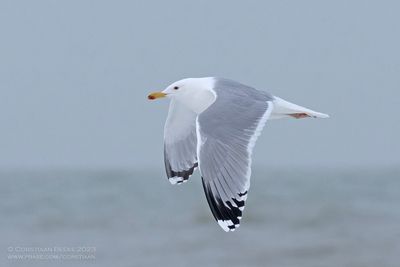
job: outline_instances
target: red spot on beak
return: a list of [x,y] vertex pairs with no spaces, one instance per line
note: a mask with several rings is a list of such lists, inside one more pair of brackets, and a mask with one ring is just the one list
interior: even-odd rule
[[162,92],[154,92],[148,95],[148,97],[149,100],[154,100],[160,98],[162,98],[166,96],[166,94]]

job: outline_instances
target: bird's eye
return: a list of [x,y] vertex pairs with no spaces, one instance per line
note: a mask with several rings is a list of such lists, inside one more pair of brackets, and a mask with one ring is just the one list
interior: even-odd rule
[[174,90],[178,90],[179,88],[180,87],[176,86],[175,85]]

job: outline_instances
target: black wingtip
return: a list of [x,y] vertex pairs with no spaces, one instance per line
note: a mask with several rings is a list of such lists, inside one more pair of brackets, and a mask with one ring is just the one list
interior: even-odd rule
[[225,231],[232,231],[236,229],[240,224],[240,220],[242,216],[242,210],[245,204],[245,201],[240,201],[232,197],[233,204],[231,201],[227,201],[223,202],[221,198],[217,192],[213,192],[209,183],[205,181],[202,176],[202,182],[208,204],[209,204],[211,211],[215,219],[219,224]]
[[191,175],[193,174],[194,170],[198,167],[198,163],[197,162],[190,168],[186,170],[180,171],[176,171],[172,170],[171,166],[168,161],[165,161],[165,166],[166,172],[168,179],[175,178],[173,177],[180,178],[182,179],[175,179],[178,180],[174,183],[181,183],[188,180]]

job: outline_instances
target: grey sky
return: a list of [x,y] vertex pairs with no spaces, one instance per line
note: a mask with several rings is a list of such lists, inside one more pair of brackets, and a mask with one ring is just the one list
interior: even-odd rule
[[76,1],[4,1],[0,1],[0,168],[83,167],[104,168],[156,166],[162,169],[162,132],[168,106],[168,101],[148,102],[145,97],[149,91],[162,89],[173,81],[187,77],[216,76],[230,78],[267,91],[293,102],[332,115],[330,120],[296,120],[274,121],[268,123],[257,144],[254,155],[254,164],[269,166],[281,165],[350,166],[392,165],[399,164],[400,48],[400,5],[398,1],[245,1]]

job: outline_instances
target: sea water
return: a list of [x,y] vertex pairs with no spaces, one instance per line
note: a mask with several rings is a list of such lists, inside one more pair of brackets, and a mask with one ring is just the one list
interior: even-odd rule
[[367,169],[293,169],[285,168],[272,170],[256,168],[253,172],[250,191],[241,225],[235,232],[225,233],[214,220],[207,204],[199,176],[192,177],[189,182],[182,185],[170,185],[162,170],[66,171],[3,171],[0,175],[0,266],[193,266],[228,266],[331,267],[400,267],[400,170],[395,168]]

